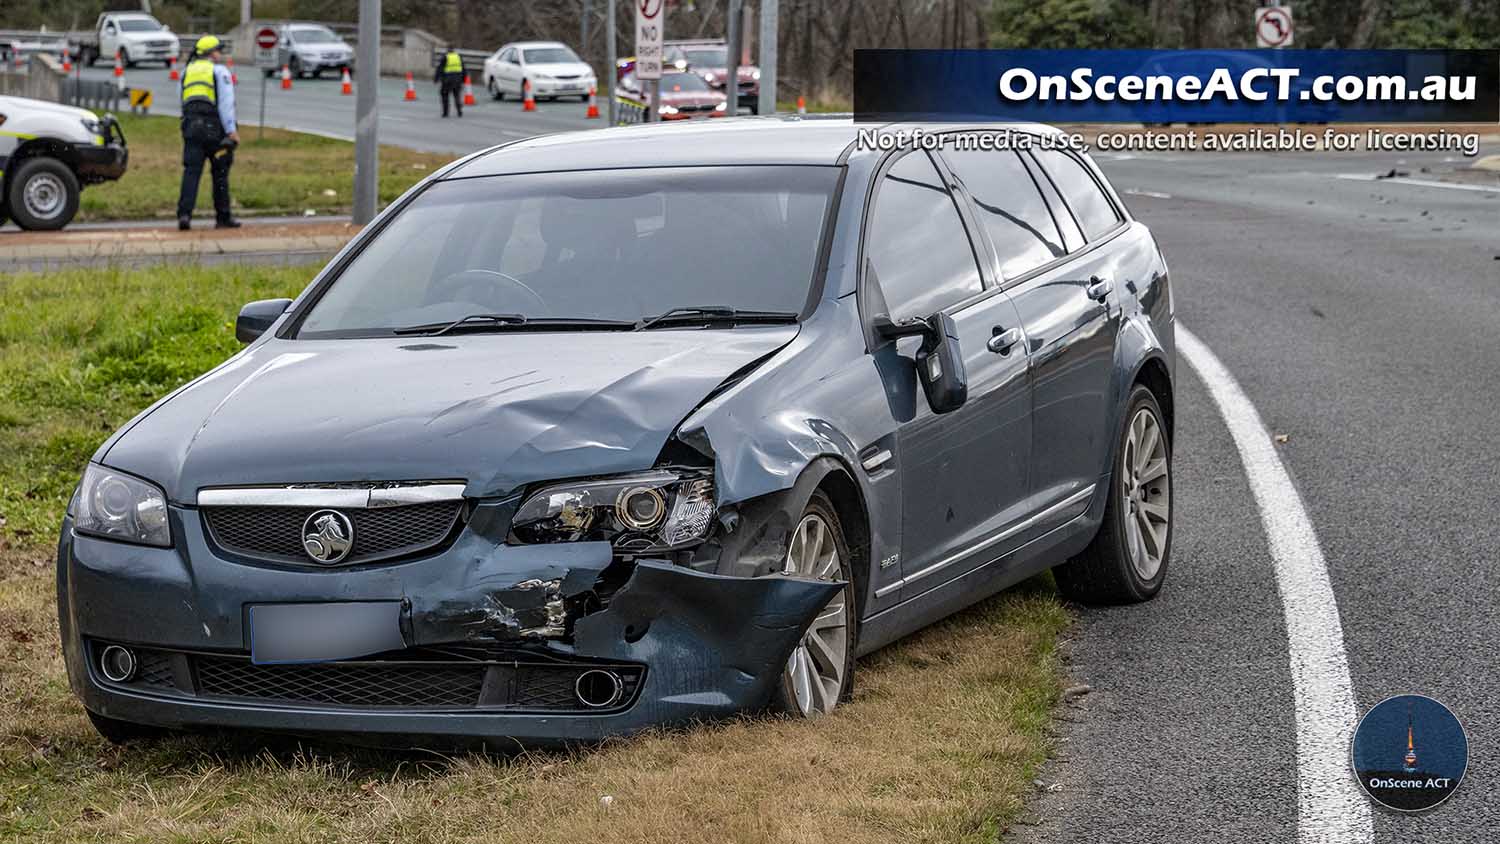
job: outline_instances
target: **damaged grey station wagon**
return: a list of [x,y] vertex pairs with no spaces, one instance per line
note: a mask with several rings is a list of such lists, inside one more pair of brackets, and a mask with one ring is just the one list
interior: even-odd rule
[[[498,745],[581,741],[770,708],[801,716],[827,712],[850,697],[856,658],[1049,567],[1068,597],[1115,604],[1152,598],[1166,575],[1172,536],[1173,305],[1161,252],[1087,157],[1057,150],[861,150],[849,120],[766,118],[690,127],[641,127],[536,138],[484,151],[449,165],[399,199],[337,256],[297,299],[251,302],[237,318],[245,350],[142,412],[95,453],[62,522],[57,596],[69,681],[102,734],[119,741],[160,728],[227,727],[348,735],[384,742],[475,739]],[[927,126],[954,135],[1003,129],[1045,137],[1051,128]]]

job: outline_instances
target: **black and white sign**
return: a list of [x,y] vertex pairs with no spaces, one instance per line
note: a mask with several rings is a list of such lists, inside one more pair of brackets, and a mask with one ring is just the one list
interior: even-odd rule
[[1291,7],[1285,5],[1261,7],[1257,9],[1255,19],[1256,47],[1265,48],[1279,48],[1292,46],[1293,40],[1293,20]]
[[636,59],[635,74],[638,79],[647,80],[656,80],[661,79],[663,48],[665,9],[665,0],[635,0],[636,10]]

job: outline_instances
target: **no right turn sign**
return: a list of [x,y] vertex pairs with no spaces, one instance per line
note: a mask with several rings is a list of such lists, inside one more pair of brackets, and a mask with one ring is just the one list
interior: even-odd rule
[[1291,46],[1293,42],[1293,25],[1292,10],[1290,6],[1280,5],[1257,8],[1255,19],[1256,47],[1265,48],[1278,48]]

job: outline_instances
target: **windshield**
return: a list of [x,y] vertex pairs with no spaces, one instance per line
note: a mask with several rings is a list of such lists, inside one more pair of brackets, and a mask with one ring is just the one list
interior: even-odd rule
[[159,22],[152,18],[126,18],[119,20],[118,24],[121,31],[130,32],[152,32],[161,31],[163,28]]
[[661,80],[661,87],[664,92],[706,92],[711,90],[708,85],[700,76],[690,73],[671,73],[664,74]]
[[524,59],[526,63],[576,63],[581,61],[570,49],[564,47],[550,47],[548,48],[532,48],[524,50]]
[[815,166],[759,166],[620,169],[483,177],[434,183],[397,215],[340,274],[307,314],[298,333],[302,338],[390,336],[400,329],[487,314],[515,315],[529,319],[562,318],[638,321],[679,307],[722,306],[736,309],[800,313],[807,304],[825,217],[839,173],[838,168]]
[[687,61],[694,67],[717,68],[727,67],[726,49],[722,48],[701,48],[699,49],[688,49],[684,50]]
[[327,29],[295,29],[290,32],[293,41],[303,44],[313,44],[336,43],[340,42],[339,36]]

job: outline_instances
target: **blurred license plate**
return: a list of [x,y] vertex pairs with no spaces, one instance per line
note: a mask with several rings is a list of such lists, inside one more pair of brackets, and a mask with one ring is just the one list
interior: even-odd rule
[[400,624],[401,602],[397,601],[282,604],[250,605],[249,610],[250,637],[252,662],[260,664],[324,662],[370,655],[405,648]]

